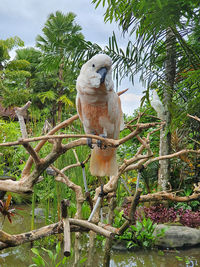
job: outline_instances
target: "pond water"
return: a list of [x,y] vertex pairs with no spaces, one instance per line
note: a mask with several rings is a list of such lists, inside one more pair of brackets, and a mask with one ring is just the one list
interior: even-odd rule
[[[142,250],[131,252],[126,251],[112,250],[111,255],[110,263],[110,267],[131,267],[135,266],[140,267],[140,266],[151,267],[180,267],[185,266],[189,267],[196,266],[200,266],[200,246],[195,248],[191,248],[180,250],[152,250],[148,251]],[[17,247],[6,249],[0,251],[0,267],[26,267],[33,264],[32,258],[34,255],[31,250],[31,244],[27,243]],[[17,215],[13,217],[13,221],[11,225],[6,219],[4,225],[3,230],[9,233],[14,234],[30,231],[31,227],[31,218],[30,213],[31,207],[25,206],[20,208],[24,210],[17,213],[23,214],[23,217]],[[104,249],[99,240],[96,246],[93,251],[93,263],[91,263],[91,266],[95,266],[97,267],[102,266]],[[88,241],[88,234],[83,233],[84,240],[82,240],[81,247],[81,263],[76,266],[88,266],[87,264],[88,250],[89,246]],[[46,266],[55,266],[55,264],[50,263],[47,252],[46,254],[41,248],[40,252],[42,256],[47,262]],[[67,259],[65,266],[75,266],[73,263],[74,261],[74,252],[71,257]],[[44,226],[44,220],[35,220],[35,228],[38,228]],[[62,252],[58,258],[58,262],[62,257]],[[74,238],[74,234],[72,234],[72,245]],[[52,245],[55,247],[56,243]],[[1,216],[0,220],[2,220]]]

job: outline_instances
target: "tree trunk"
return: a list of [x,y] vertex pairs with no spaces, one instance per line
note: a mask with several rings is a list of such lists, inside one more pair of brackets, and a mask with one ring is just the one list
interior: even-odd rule
[[[163,102],[165,110],[164,118],[163,118],[166,122],[166,123],[162,128],[160,132],[160,146],[159,155],[161,156],[165,155],[170,154],[171,148],[171,136],[170,129],[171,119],[170,108],[172,100],[172,94],[174,86],[175,75],[176,67],[176,58],[175,60],[176,52],[175,48],[176,50],[175,44],[176,46],[176,40],[174,35],[171,29],[169,28],[168,27],[166,34],[166,59],[165,63],[166,81],[166,86],[164,87]],[[169,159],[165,159],[167,160],[163,160],[159,161],[160,165],[158,177],[158,189],[166,191],[170,176],[170,163]]]
[[58,104],[58,115],[57,122],[58,124],[61,123],[62,119],[62,108],[63,104],[62,101],[59,101]]
[[[63,56],[59,67],[59,74],[58,72],[59,79],[61,82],[60,88],[58,92],[58,97],[60,98],[63,94],[63,87],[62,83],[64,80],[63,74],[64,68],[64,58]],[[62,101],[58,101],[58,117],[57,122],[58,124],[61,123],[62,119],[62,109],[63,105]]]

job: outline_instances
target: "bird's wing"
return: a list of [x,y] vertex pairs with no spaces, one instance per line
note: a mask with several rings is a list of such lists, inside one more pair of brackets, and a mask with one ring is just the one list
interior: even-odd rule
[[110,120],[110,121],[114,123],[114,130],[115,128],[114,138],[117,139],[121,128],[123,128],[123,116],[121,108],[121,102],[119,96],[113,91],[108,99],[108,113]]
[[79,117],[82,122],[83,120],[82,112],[81,101],[79,95],[77,93],[76,102],[76,106]]

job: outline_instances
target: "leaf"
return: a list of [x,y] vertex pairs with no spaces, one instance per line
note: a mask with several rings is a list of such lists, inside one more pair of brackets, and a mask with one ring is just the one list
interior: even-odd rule
[[84,258],[80,260],[80,264],[84,263],[87,259],[87,257],[84,257]]
[[7,211],[8,209],[9,208],[12,197],[10,193],[7,198],[5,206],[6,208]]
[[12,223],[12,221],[9,213],[8,212],[7,217],[10,223]]
[[56,99],[56,95],[53,91],[49,90],[49,91],[41,93],[40,93],[36,96],[38,96],[38,99],[39,97],[41,101],[44,105],[44,103],[46,99],[51,100],[55,100]]
[[149,242],[148,241],[144,241],[143,244],[144,247],[149,247]]
[[38,256],[40,256],[38,249],[34,248],[32,248],[31,251]]
[[137,228],[133,225],[131,225],[131,227],[133,231],[137,231]]
[[183,258],[179,256],[175,256],[175,258],[179,261],[183,261]]
[[164,256],[165,255],[164,251],[160,250],[158,252],[159,257],[160,256]]
[[162,5],[160,0],[156,0],[158,5],[160,9],[162,9]]
[[63,264],[67,261],[67,258],[65,256],[62,261],[62,265]]
[[54,256],[52,251],[44,248],[42,248],[44,251],[48,253],[50,259],[53,260],[54,260]]
[[73,108],[74,104],[66,95],[64,95],[62,96],[59,98],[58,98],[57,102],[61,101],[62,102],[67,106],[72,106]]
[[59,254],[61,249],[60,242],[58,242],[56,246],[56,253]]
[[41,265],[45,267],[45,263],[41,256],[39,256],[36,258],[32,257],[33,262],[34,262],[38,265],[36,266],[41,266]]

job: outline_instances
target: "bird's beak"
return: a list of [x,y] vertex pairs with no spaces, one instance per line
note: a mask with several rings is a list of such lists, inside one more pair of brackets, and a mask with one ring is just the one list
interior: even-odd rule
[[106,67],[104,67],[100,68],[97,72],[98,73],[101,75],[100,83],[103,83],[105,81],[105,77],[107,73],[107,71],[108,71]]

